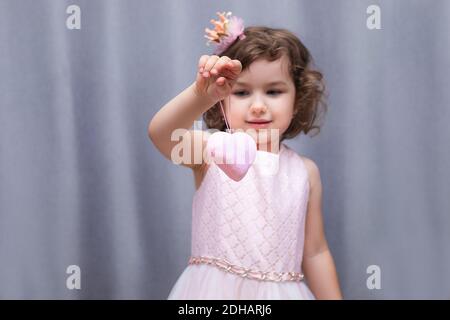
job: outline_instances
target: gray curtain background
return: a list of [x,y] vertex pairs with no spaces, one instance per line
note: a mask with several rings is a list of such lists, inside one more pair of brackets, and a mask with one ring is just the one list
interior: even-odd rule
[[[230,11],[244,19],[246,25],[263,25],[286,28],[296,33],[310,50],[317,66],[324,74],[329,94],[329,108],[322,131],[316,137],[300,136],[285,142],[299,153],[313,159],[320,168],[323,186],[323,209],[327,238],[335,260],[344,295],[346,299],[450,298],[450,158],[449,141],[450,1],[379,0],[303,1],[284,0],[210,1],[204,0],[136,1],[100,0],[50,1],[0,0],[0,298],[115,299],[164,299],[185,267],[190,251],[191,200],[195,190],[193,176],[189,169],[174,165],[160,154],[147,137],[147,123],[165,103],[193,82],[199,57],[213,52],[202,35],[218,11]],[[81,8],[81,30],[70,30],[66,27],[67,7],[74,4]],[[381,7],[381,30],[368,30],[366,8],[373,4]],[[81,268],[81,290],[70,290],[66,287],[67,269],[72,264]],[[369,265],[378,265],[381,271],[381,289],[370,290],[366,285]]]

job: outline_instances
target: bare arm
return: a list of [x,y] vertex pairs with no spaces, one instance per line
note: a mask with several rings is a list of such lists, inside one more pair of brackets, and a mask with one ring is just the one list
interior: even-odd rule
[[[170,101],[158,111],[149,123],[148,132],[150,138],[154,144],[167,159],[171,160],[171,153],[173,149],[180,141],[171,141],[172,133],[177,129],[184,129],[189,130],[196,119],[216,103],[206,96],[198,94],[195,87],[195,82]],[[202,139],[202,136],[196,138]]]
[[200,58],[198,66],[199,71],[195,82],[171,100],[157,112],[148,125],[148,133],[149,137],[156,147],[170,161],[173,148],[181,142],[179,141],[172,141],[172,135],[176,129],[186,129],[186,134],[182,137],[182,141],[189,139],[188,143],[191,147],[191,153],[192,157],[181,164],[194,168],[198,167],[198,164],[194,164],[194,146],[200,144],[202,147],[201,154],[203,154],[203,147],[208,133],[201,130],[189,130],[196,119],[209,109],[217,102],[230,94],[231,88],[242,68],[241,63],[237,60],[232,60],[225,56],[221,57],[204,55]]
[[343,298],[341,292],[334,262],[327,243],[324,231],[321,205],[322,199],[322,188],[319,169],[314,162],[304,157],[306,167],[307,167],[310,179],[310,195],[306,219],[305,232],[305,243],[302,268],[309,286],[311,290],[317,299],[331,299],[335,300]]

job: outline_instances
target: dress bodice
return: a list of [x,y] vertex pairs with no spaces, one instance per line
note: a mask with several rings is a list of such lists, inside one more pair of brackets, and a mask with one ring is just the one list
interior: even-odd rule
[[267,272],[301,272],[301,266],[303,253],[305,221],[310,188],[308,174],[302,158],[294,151],[282,143],[278,154],[258,150],[255,160],[244,178],[237,182],[231,179],[215,164],[211,162],[200,186],[194,195],[192,206],[192,234],[191,257],[209,257],[222,259],[245,268]]

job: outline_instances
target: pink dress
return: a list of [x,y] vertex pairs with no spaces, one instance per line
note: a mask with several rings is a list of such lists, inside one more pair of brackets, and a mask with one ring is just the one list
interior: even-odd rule
[[192,232],[191,253],[187,266],[177,280],[168,296],[169,300],[200,299],[211,300],[220,299],[245,300],[266,299],[316,299],[304,281],[301,268],[304,242],[305,220],[309,195],[309,184],[308,175],[302,158],[294,151],[282,143],[278,154],[258,150],[255,160],[244,178],[238,182],[231,179],[212,162],[210,164],[199,188],[194,195],[192,207]]

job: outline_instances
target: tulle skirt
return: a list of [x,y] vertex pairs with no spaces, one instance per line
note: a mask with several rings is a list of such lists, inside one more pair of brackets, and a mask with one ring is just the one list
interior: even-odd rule
[[191,264],[186,267],[175,283],[168,296],[168,300],[315,300],[314,296],[304,281],[299,282],[289,281],[278,282],[270,281],[263,281],[244,278],[207,264]]

